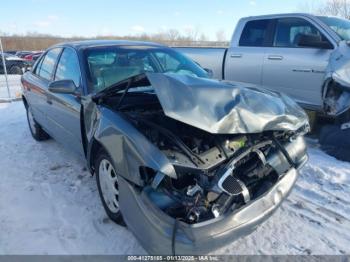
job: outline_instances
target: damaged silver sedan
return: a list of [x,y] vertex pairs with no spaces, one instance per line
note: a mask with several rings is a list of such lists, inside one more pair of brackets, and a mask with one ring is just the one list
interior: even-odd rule
[[89,169],[95,174],[102,203],[109,217],[118,224],[126,224],[147,251],[152,254],[193,254],[211,251],[251,232],[272,214],[290,192],[298,176],[298,171],[308,159],[303,136],[310,129],[305,112],[289,98],[281,94],[208,79],[206,72],[197,65],[172,49],[156,44],[137,42],[103,41],[92,41],[58,45],[49,49],[29,72],[22,77],[24,103],[26,108],[30,130],[35,139],[42,140],[52,137],[83,156],[87,161]]

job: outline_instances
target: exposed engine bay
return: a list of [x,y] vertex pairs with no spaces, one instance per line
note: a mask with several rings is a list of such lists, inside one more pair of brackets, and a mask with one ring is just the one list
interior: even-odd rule
[[236,210],[267,192],[291,167],[296,167],[306,160],[305,145],[298,140],[298,132],[267,132],[259,134],[239,135],[212,134],[165,116],[155,96],[150,94],[136,94],[129,94],[122,106],[119,108],[143,135],[165,154],[176,170],[177,180],[159,172],[145,168],[141,171],[145,180],[145,186],[142,190],[146,192],[153,203],[170,216],[190,224],[206,221]]

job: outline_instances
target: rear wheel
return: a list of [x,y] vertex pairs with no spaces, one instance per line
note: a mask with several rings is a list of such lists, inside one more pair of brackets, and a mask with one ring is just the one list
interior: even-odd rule
[[112,161],[108,154],[104,151],[100,150],[98,154],[95,162],[95,166],[96,178],[99,194],[104,208],[109,218],[116,223],[121,225],[125,225],[122,216],[119,206],[119,191],[118,176],[112,163]]
[[50,137],[42,128],[36,121],[32,113],[32,110],[30,106],[28,106],[26,110],[27,112],[27,118],[30,131],[34,139],[38,141],[41,141],[49,139]]

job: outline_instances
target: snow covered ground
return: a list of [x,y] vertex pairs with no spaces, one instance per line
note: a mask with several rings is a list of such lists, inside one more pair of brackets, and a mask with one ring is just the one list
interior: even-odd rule
[[[94,178],[86,170],[84,162],[52,140],[39,143],[32,139],[27,125],[24,108],[21,101],[0,105],[0,254],[144,254],[145,252],[134,237],[127,229],[114,224],[106,216],[100,202]],[[350,254],[350,164],[338,161],[319,150],[315,141],[309,140],[310,161],[304,168],[292,193],[275,214],[255,232],[215,252],[215,254]]]
[[[8,75],[7,77],[10,90],[10,97],[12,98],[16,98],[20,96],[21,92],[21,88],[20,81],[21,75]],[[7,88],[5,75],[1,74],[0,77],[0,100],[3,99],[8,99],[8,93]]]

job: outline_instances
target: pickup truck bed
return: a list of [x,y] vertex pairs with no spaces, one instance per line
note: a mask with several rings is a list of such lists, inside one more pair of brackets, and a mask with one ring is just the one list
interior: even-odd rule
[[228,48],[206,47],[177,47],[173,49],[175,49],[191,58],[194,58],[195,62],[196,62],[204,67],[213,70],[213,78],[217,79],[222,80],[224,72],[223,73],[225,59],[227,52]]

